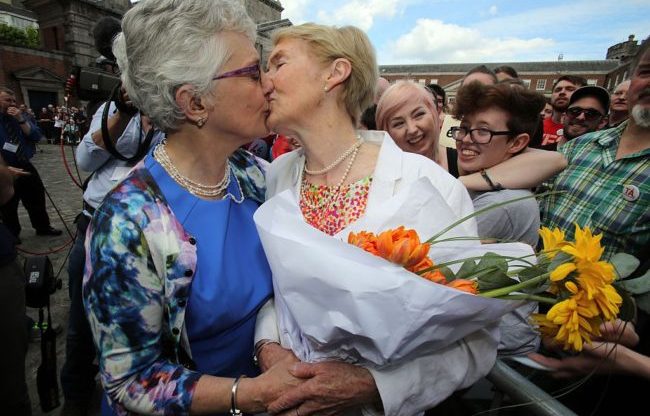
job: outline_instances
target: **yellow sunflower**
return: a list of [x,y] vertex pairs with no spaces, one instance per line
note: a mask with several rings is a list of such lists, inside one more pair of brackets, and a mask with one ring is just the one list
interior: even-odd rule
[[583,342],[590,343],[593,336],[599,334],[600,319],[598,319],[598,310],[595,304],[587,299],[583,291],[578,291],[576,294],[565,300],[557,303],[550,309],[546,316],[548,320],[559,327],[555,340],[564,345],[564,349],[571,349],[575,351],[582,351]]
[[553,259],[560,249],[568,243],[565,239],[565,232],[557,228],[552,230],[546,227],[543,227],[539,230],[539,234],[542,239],[544,248],[543,250],[549,259]]

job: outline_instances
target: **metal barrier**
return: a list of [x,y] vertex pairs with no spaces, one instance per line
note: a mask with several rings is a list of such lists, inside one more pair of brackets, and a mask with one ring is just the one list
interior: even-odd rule
[[[496,363],[490,372],[486,377],[494,386],[500,392],[506,395],[516,404],[525,404],[525,412],[540,416],[575,416],[576,414],[557,400],[513,369],[501,360],[497,359]],[[495,414],[499,409],[495,409],[489,414]]]

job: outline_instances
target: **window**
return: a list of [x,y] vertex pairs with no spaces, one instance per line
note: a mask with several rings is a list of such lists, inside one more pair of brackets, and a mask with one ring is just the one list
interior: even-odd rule
[[597,79],[588,79],[587,81],[587,85],[592,86],[598,85],[597,84]]
[[538,90],[544,91],[546,87],[546,79],[538,79],[536,85],[536,90],[540,91]]
[[438,79],[431,79],[430,82],[430,84],[438,84]]
[[607,86],[607,89],[611,90],[612,86],[612,80],[613,79],[609,78]]
[[531,81],[530,79],[524,79],[522,80],[524,85],[526,89],[530,89]]
[[420,79],[419,78],[418,83],[422,85],[426,85],[426,79]]
[[622,79],[624,80],[628,79],[628,71],[626,70],[624,74]]
[[619,74],[617,74],[615,80],[614,84],[616,87],[619,83]]

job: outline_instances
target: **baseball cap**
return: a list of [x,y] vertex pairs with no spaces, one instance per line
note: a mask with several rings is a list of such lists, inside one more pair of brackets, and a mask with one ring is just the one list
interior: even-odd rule
[[609,92],[605,88],[598,86],[584,86],[575,90],[571,96],[569,102],[569,106],[580,99],[586,97],[592,97],[597,99],[603,107],[606,115],[609,112],[610,98]]

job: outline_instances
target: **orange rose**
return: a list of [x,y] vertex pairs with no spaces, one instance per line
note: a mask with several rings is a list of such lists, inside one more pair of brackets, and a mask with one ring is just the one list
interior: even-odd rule
[[443,273],[442,274],[439,270],[435,270],[435,271],[426,272],[420,276],[424,278],[435,283],[441,284],[445,284],[447,283],[446,278]]
[[377,238],[377,246],[380,256],[392,262],[403,266],[408,269],[420,263],[428,254],[430,244],[421,244],[418,236],[415,230],[405,230],[402,226],[394,230],[390,230],[380,233]]
[[464,279],[455,279],[447,284],[447,286],[466,292],[473,294],[478,294],[478,289],[477,284],[475,281]]
[[373,233],[362,231],[357,234],[353,233],[350,233],[348,239],[348,243],[357,246],[370,253],[379,256],[379,253],[377,249],[377,238]]

